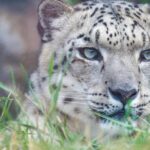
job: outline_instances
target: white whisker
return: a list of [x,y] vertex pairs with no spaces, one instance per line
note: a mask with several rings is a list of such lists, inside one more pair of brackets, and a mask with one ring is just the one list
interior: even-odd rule
[[70,103],[72,104],[76,104],[84,106],[87,106],[86,102],[84,105],[84,103],[72,102]]
[[65,95],[61,95],[58,97],[63,98],[71,98],[75,100],[76,101],[81,101],[79,100],[86,101],[87,101],[86,98],[84,98],[76,96],[77,97]]
[[70,93],[74,93],[72,94],[77,93],[86,94],[90,94],[92,93],[78,91],[72,91],[66,90],[62,90],[63,92]]
[[85,98],[86,95],[83,95],[76,93],[77,94],[73,93],[62,93],[59,95],[68,95],[77,97],[81,97]]
[[141,117],[138,117],[143,121],[149,126],[150,126],[150,123],[145,119]]

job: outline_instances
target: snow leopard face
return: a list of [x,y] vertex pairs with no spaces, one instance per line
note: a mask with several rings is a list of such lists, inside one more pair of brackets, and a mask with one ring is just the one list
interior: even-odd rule
[[[131,124],[138,125],[144,117],[150,113],[150,47],[150,6],[146,5],[136,5],[131,3],[120,1],[109,3],[103,3],[99,1],[89,1],[79,4],[73,8],[66,5],[60,1],[52,1],[46,0],[39,6],[39,28],[41,32],[43,43],[42,53],[39,60],[39,66],[38,71],[32,76],[33,85],[36,79],[35,91],[41,96],[45,98],[47,102],[51,96],[48,89],[49,85],[48,78],[48,67],[52,53],[54,56],[54,71],[51,84],[52,86],[56,87],[59,80],[63,74],[63,82],[59,97],[57,106],[60,111],[72,118],[78,119],[86,124],[94,124],[95,131],[100,127],[115,129],[119,132],[118,127],[113,125],[106,119],[107,117],[122,122],[126,122],[126,115],[128,112],[128,116],[131,120]],[[67,64],[67,71],[65,71],[65,67]]]

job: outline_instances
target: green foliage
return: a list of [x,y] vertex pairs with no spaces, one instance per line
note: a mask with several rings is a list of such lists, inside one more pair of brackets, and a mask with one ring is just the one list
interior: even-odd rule
[[[16,150],[20,149],[25,150],[119,150],[117,149],[125,150],[129,149],[136,150],[149,150],[150,144],[149,142],[150,138],[150,133],[148,132],[150,125],[148,121],[144,120],[147,127],[143,129],[137,128],[139,127],[134,127],[127,123],[122,123],[120,122],[99,114],[102,117],[107,119],[116,125],[120,126],[122,130],[126,129],[130,132],[135,130],[136,134],[131,136],[124,135],[119,138],[115,139],[111,139],[104,142],[103,136],[98,138],[92,139],[85,135],[80,133],[71,132],[67,127],[65,119],[64,122],[58,115],[56,111],[56,104],[59,94],[62,82],[62,80],[59,81],[55,89],[51,83],[53,71],[54,61],[52,57],[49,66],[49,86],[50,92],[52,96],[52,105],[50,105],[48,111],[44,111],[42,102],[38,98],[33,92],[33,99],[32,103],[36,105],[44,114],[45,121],[44,128],[40,128],[32,123],[32,120],[29,121],[29,116],[27,115],[25,110],[23,110],[22,105],[17,101],[20,101],[20,98],[15,88],[12,89],[8,87],[1,83],[0,84],[0,89],[5,90],[9,96],[1,98],[1,104],[2,112],[0,118],[0,149],[11,150]],[[13,120],[10,113],[8,112],[12,99],[20,106],[22,113],[17,120]],[[130,112],[130,101],[125,111],[127,111],[126,116],[128,119]],[[67,62],[64,68],[67,72],[68,64]]]
[[[66,0],[69,4],[72,4],[72,5],[77,3],[83,0]],[[141,3],[150,3],[150,0],[136,0],[137,2],[141,2]],[[127,0],[132,2],[133,0]],[[135,1],[135,0],[134,0]]]
[[66,2],[72,5],[76,4],[77,3],[81,1],[79,0],[65,0]]
[[141,3],[150,3],[150,0],[140,0]]

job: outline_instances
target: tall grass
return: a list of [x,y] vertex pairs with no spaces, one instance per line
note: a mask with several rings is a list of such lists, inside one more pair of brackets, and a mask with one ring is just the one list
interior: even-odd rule
[[[128,130],[136,131],[136,134],[131,136],[124,135],[117,139],[113,139],[103,140],[103,137],[95,138],[96,139],[91,139],[87,137],[82,133],[78,133],[72,132],[68,129],[65,121],[62,121],[61,117],[57,113],[56,109],[56,105],[59,93],[61,87],[62,81],[61,79],[57,85],[57,88],[49,87],[49,90],[52,96],[51,103],[48,111],[45,111],[42,106],[43,106],[42,102],[34,95],[35,93],[33,91],[33,99],[32,103],[40,109],[43,114],[44,122],[44,127],[40,128],[31,122],[33,121],[29,119],[30,117],[26,112],[22,106],[20,98],[21,98],[16,88],[12,88],[8,87],[2,83],[0,83],[0,89],[6,91],[8,94],[8,96],[2,97],[0,99],[0,104],[3,106],[0,118],[0,150],[42,150],[119,150],[117,149],[126,150],[149,150],[150,145],[149,141],[150,139],[149,126],[150,126],[148,121],[144,120],[146,128],[144,129],[135,128],[129,124],[124,124],[112,119],[102,115],[100,116],[107,119],[113,123],[119,126]],[[20,107],[21,114],[18,119],[15,120],[9,110],[10,106],[12,102],[15,102],[16,107]],[[51,78],[53,74],[53,69],[54,61],[51,57],[49,67],[49,82],[51,82]],[[67,70],[68,63],[65,68]],[[127,119],[129,114],[126,114]],[[63,80],[63,75],[62,78]]]
[[[4,105],[2,114],[0,118],[0,150],[4,150],[2,149],[9,150],[43,150],[120,150],[118,149],[125,150],[149,150],[150,145],[149,141],[150,139],[150,135],[147,129],[139,130],[132,128],[137,131],[137,134],[133,136],[127,136],[125,135],[117,139],[112,139],[107,141],[103,141],[103,139],[89,139],[83,136],[82,134],[78,133],[71,132],[61,120],[55,113],[49,114],[50,120],[47,120],[47,122],[44,126],[48,129],[47,130],[41,129],[33,125],[29,122],[27,122],[23,121],[29,116],[22,116],[22,118],[15,120],[15,121],[11,118],[8,110],[9,106],[8,104],[11,100],[9,96],[8,97],[4,97],[0,100],[6,100],[6,101]],[[14,99],[18,104],[18,99],[15,95]],[[22,106],[19,103],[20,107]],[[47,116],[43,117],[47,118]],[[7,120],[3,119],[6,118]],[[126,126],[123,127],[126,128]]]

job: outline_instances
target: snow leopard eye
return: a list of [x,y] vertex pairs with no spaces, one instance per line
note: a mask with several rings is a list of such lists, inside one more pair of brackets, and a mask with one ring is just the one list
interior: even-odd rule
[[92,61],[96,60],[99,60],[99,62],[102,58],[102,56],[98,50],[94,48],[89,47],[85,47],[83,48],[79,48],[80,55],[85,58],[89,60],[94,60]]
[[140,60],[143,61],[150,61],[150,48],[149,50],[145,50],[141,52],[140,56]]

